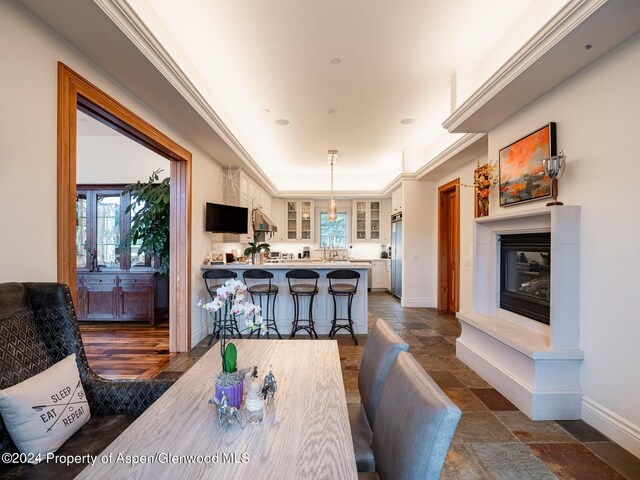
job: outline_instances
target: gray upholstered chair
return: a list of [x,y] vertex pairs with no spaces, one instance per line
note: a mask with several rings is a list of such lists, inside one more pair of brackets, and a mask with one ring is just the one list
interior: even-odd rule
[[347,404],[358,471],[371,471],[375,469],[375,463],[372,450],[372,429],[385,380],[389,370],[398,353],[408,351],[408,344],[382,320],[378,320],[369,335],[363,353],[359,374],[358,385],[362,403]]
[[[461,411],[448,397],[410,354],[402,352],[396,357],[385,382],[377,412],[373,432],[373,449],[379,480],[424,480],[439,479],[447,452],[461,416]],[[372,475],[368,474],[364,478],[371,479]]]
[[[69,288],[65,285],[56,283],[1,283],[0,288],[0,390],[12,386],[43,371],[75,352],[80,376],[91,409],[91,419],[56,452],[61,455],[97,455],[173,384],[173,380],[107,380],[100,377],[91,370],[86,357]],[[0,476],[3,480],[16,479],[48,479],[61,480],[75,477],[86,465],[81,462],[69,465],[44,462],[34,466],[27,464],[0,464]],[[3,423],[0,419],[0,453],[12,453],[17,451]]]

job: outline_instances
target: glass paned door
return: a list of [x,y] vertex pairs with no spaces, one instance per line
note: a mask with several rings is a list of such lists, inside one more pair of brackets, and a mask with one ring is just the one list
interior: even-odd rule
[[367,202],[362,202],[358,201],[360,202],[356,202],[356,239],[361,240],[366,239],[366,226],[367,206]]
[[88,233],[87,226],[87,195],[83,193],[76,195],[76,268],[83,268],[87,267],[87,237]]
[[121,197],[118,195],[97,195],[96,209],[97,231],[97,240],[96,245],[98,265],[108,267],[120,267],[120,207]]
[[287,239],[292,240],[297,240],[297,206],[296,202],[287,202]]
[[[146,258],[145,253],[140,251],[140,246],[143,244],[141,239],[134,243],[132,238],[130,247],[130,251],[131,267],[142,266],[150,266],[151,264],[150,259]],[[131,197],[131,203],[130,218],[133,218],[138,212],[144,208],[144,201],[136,201],[135,197]]]
[[311,240],[311,227],[312,223],[311,212],[311,201],[302,201],[301,204],[301,240]]
[[376,201],[370,203],[370,240],[376,240],[380,239],[380,218],[381,220],[380,211],[380,202]]

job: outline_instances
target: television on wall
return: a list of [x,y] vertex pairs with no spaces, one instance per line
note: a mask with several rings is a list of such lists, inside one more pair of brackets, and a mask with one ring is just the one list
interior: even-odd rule
[[211,203],[206,203],[206,221],[205,223],[207,232],[220,233],[245,234],[248,233],[248,208],[226,205]]

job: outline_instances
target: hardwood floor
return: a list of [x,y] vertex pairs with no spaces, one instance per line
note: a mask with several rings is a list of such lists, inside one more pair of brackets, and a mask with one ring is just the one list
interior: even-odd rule
[[166,369],[178,355],[169,353],[169,328],[168,323],[160,324],[153,327],[144,322],[80,322],[80,330],[90,366],[100,376],[110,379],[148,379],[156,377],[159,373]]

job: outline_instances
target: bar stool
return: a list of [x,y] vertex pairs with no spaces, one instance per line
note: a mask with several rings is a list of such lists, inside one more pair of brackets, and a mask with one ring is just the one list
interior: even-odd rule
[[[259,296],[259,305],[262,311],[263,321],[266,325],[267,329],[266,336],[270,339],[270,330],[275,331],[279,338],[282,338],[277,328],[275,317],[275,301],[280,287],[271,283],[274,276],[271,272],[259,269],[250,269],[243,272],[243,279],[251,296],[252,303],[256,304],[254,296]],[[263,306],[263,298],[266,297],[266,310]],[[256,282],[267,280],[267,283],[256,283]],[[252,331],[249,336],[250,339],[254,332]],[[271,318],[270,315],[270,306],[271,308]]]
[[[355,345],[359,345],[353,329],[353,322],[351,312],[352,302],[357,290],[360,274],[356,271],[348,269],[334,270],[328,273],[327,276],[329,282],[328,293],[332,295],[334,307],[334,317],[331,323],[331,329],[328,336],[333,339],[338,330],[343,329],[349,331],[353,339]],[[347,309],[347,318],[337,318],[337,304],[336,297],[347,297],[348,302]],[[355,280],[355,283],[345,282]]]
[[[211,346],[214,338],[219,338],[223,327],[222,322],[222,315],[228,318],[224,328],[232,337],[237,334],[241,339],[242,336],[238,327],[236,319],[234,315],[229,315],[225,304],[224,311],[221,309],[210,314],[213,320],[213,327],[211,337],[207,346]],[[202,275],[207,289],[213,301],[216,297],[216,292],[218,288],[222,287],[227,280],[233,279],[237,279],[237,273],[227,269],[213,269],[205,271]]]
[[[312,337],[318,339],[318,335],[315,329],[315,324],[313,318],[313,305],[314,297],[318,294],[319,290],[317,285],[319,276],[317,272],[306,269],[291,270],[286,273],[286,277],[288,281],[290,293],[293,299],[294,305],[294,317],[290,339],[295,338],[295,333],[301,330],[305,331]],[[301,297],[309,297],[308,319],[300,319],[300,301]],[[292,284],[291,279],[298,280],[314,280],[314,283],[300,282]],[[302,326],[299,322],[303,322]]]

